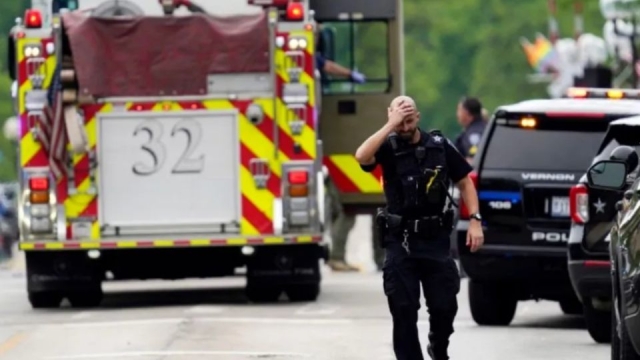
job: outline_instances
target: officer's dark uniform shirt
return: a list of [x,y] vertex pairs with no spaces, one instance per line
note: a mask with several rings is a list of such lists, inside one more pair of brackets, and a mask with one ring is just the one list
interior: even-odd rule
[[[435,238],[425,239],[415,235],[409,235],[410,257],[423,257],[439,259],[443,259],[450,256],[450,243],[449,232],[444,232]],[[440,137],[439,141],[442,141],[444,147],[447,172],[450,181],[455,184],[464,178],[472,171],[472,167],[468,164],[466,160],[448,139]],[[375,154],[375,163],[368,165],[360,165],[363,170],[367,172],[372,172],[378,164],[382,167],[383,179],[389,179],[393,178],[396,172],[395,155],[389,141],[385,141]],[[403,255],[407,253],[402,246],[402,234],[398,235],[390,235],[396,237],[386,246],[387,256]],[[430,134],[420,130],[421,136],[421,140],[414,144],[408,145],[414,149],[422,143]],[[419,214],[402,214],[405,216],[417,218],[425,215]],[[388,197],[386,202],[389,203]]]
[[478,146],[486,126],[486,124],[481,117],[476,117],[462,133],[457,137],[455,141],[455,145],[457,149],[465,158],[470,157],[474,157],[477,151],[477,146]]

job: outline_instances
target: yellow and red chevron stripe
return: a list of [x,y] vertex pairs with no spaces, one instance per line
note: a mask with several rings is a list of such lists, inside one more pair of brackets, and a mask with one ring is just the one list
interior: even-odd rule
[[204,247],[227,246],[292,244],[302,244],[319,243],[322,239],[322,235],[307,235],[303,236],[269,237],[235,238],[200,239],[178,240],[132,240],[110,241],[90,241],[38,242],[20,243],[20,249],[25,251],[34,250],[73,250],[96,249],[119,249],[142,248],[165,248],[188,247]]
[[[290,149],[293,155],[297,155],[294,159],[316,159],[316,139],[317,123],[315,106],[316,102],[315,95],[316,84],[314,77],[315,65],[313,32],[308,30],[298,30],[300,31],[280,32],[275,35],[284,39],[284,43],[288,45],[288,37],[293,36],[306,39],[307,48],[300,51],[302,57],[294,54],[290,56],[287,51],[281,48],[276,48],[275,57],[275,63],[277,75],[277,96],[278,100],[276,116],[281,130],[279,138],[285,140],[279,144],[281,148]],[[299,81],[307,87],[309,99],[306,105],[302,111],[289,109],[282,99],[283,86],[291,82],[287,69],[300,66],[303,70]],[[291,131],[289,121],[300,115],[305,123],[299,135],[294,135]],[[302,149],[299,153],[294,152],[295,144],[299,144]]]
[[[20,163],[22,167],[41,167],[48,166],[48,157],[44,148],[41,143],[34,135],[30,128],[36,124],[31,124],[27,116],[26,101],[26,94],[34,88],[29,76],[29,71],[39,71],[45,74],[45,79],[43,85],[45,89],[49,87],[55,67],[56,61],[55,55],[47,55],[45,50],[48,44],[53,42],[53,38],[30,38],[24,37],[16,39],[16,49],[18,67],[16,77],[18,88],[17,100],[18,106],[18,112],[20,127]],[[45,59],[44,65],[38,68],[33,67],[28,65],[28,59],[25,55],[24,47],[32,44],[40,45]]]
[[382,184],[383,184],[381,167],[377,166],[375,170],[371,173],[365,172],[361,169],[359,164],[353,155],[349,154],[337,154],[323,157],[323,163],[328,169],[329,175],[339,191],[346,193],[358,193],[379,194],[383,192]]

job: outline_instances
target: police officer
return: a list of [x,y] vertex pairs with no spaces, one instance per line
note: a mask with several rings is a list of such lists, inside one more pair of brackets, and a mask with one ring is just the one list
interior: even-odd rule
[[481,103],[478,99],[471,97],[465,97],[458,103],[456,115],[459,123],[464,129],[460,135],[456,138],[455,143],[457,149],[467,160],[470,164],[477,150],[477,147],[480,141],[486,126],[486,121],[483,120],[482,110],[483,108]]
[[445,205],[450,180],[456,184],[465,202],[469,206],[472,220],[467,233],[467,244],[474,252],[483,244],[483,234],[480,219],[476,190],[468,175],[472,170],[470,166],[450,142],[438,131],[426,132],[418,128],[419,116],[415,103],[410,97],[400,96],[393,100],[388,110],[388,121],[383,127],[371,136],[357,149],[356,157],[364,171],[372,171],[379,164],[382,168],[387,206],[378,210],[377,222],[382,232],[382,244],[385,249],[385,259],[383,267],[383,284],[393,322],[393,345],[397,360],[423,359],[417,328],[418,310],[420,306],[420,284],[422,287],[430,317],[429,345],[427,351],[431,358],[437,360],[449,359],[447,351],[450,336],[453,332],[453,322],[458,308],[456,296],[460,288],[460,279],[456,265],[450,255],[449,235],[452,228],[452,208]]
[[347,263],[345,257],[348,236],[355,223],[355,215],[346,213],[341,202],[339,191],[328,174],[325,178],[325,183],[330,211],[329,215],[331,220],[330,234],[331,238],[331,245],[330,256],[328,264],[333,271],[357,271],[358,268]]

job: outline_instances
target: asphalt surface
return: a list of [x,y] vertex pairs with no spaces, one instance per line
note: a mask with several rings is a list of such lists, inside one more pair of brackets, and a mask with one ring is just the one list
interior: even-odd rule
[[[104,286],[107,294],[100,308],[86,310],[72,309],[65,303],[63,308],[52,310],[32,310],[27,300],[24,276],[24,258],[21,253],[8,265],[0,266],[0,360],[78,359],[138,359],[142,360],[243,359],[263,358],[270,359],[374,360],[393,359],[391,339],[391,322],[382,288],[381,274],[374,272],[370,239],[370,217],[358,216],[347,245],[347,260],[363,269],[362,273],[333,273],[325,268],[322,293],[316,303],[288,303],[284,297],[280,303],[271,305],[256,305],[248,303],[243,294],[244,277],[166,282],[109,283]],[[558,305],[550,302],[520,302],[515,320],[510,327],[479,327],[473,321],[469,312],[466,279],[459,295],[459,310],[450,349],[451,359],[496,360],[610,359],[610,346],[595,344],[586,331],[581,317],[563,315]],[[427,343],[428,316],[423,302],[420,311],[419,328],[424,349]]]
[[[21,271],[2,270],[0,274],[0,359],[13,360],[66,359],[239,359],[261,358],[282,359],[392,359],[391,326],[379,273],[333,273],[326,269],[323,291],[316,303],[288,303],[285,298],[275,305],[256,305],[247,303],[242,291],[243,277],[194,281],[112,283],[106,285],[107,295],[101,308],[86,310],[71,309],[66,303],[58,310],[32,310],[26,298],[24,276]],[[515,321],[511,326],[491,328],[477,326],[471,319],[467,298],[465,280],[459,295],[460,310],[455,325],[450,354],[452,359],[496,360],[507,359],[609,359],[609,345],[597,345],[588,336],[580,317],[563,315],[557,304],[548,302],[520,303]],[[424,306],[420,311],[419,327],[424,347],[428,330],[427,314]]]

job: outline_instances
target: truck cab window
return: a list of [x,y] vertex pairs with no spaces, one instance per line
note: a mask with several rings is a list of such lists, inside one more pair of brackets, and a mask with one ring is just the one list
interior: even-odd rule
[[62,9],[67,9],[70,11],[77,10],[79,7],[79,0],[56,0],[58,1],[53,1],[52,5],[53,9],[52,13],[57,13]]
[[324,57],[350,69],[355,69],[366,76],[366,84],[354,84],[347,78],[338,77],[322,73],[323,90],[324,94],[386,93],[390,90],[391,79],[389,65],[388,24],[383,21],[341,21],[339,22],[325,22],[321,24],[321,30],[317,49]]

